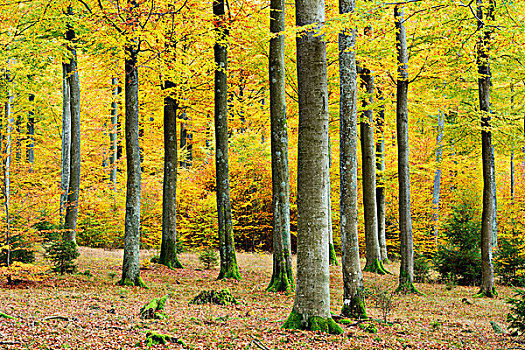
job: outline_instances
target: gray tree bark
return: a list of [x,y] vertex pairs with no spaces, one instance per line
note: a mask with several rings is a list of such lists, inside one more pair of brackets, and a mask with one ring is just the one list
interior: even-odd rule
[[114,77],[112,79],[112,88],[113,86],[112,97],[113,99],[111,103],[111,125],[109,134],[110,140],[110,153],[109,158],[110,174],[109,181],[112,186],[114,191],[116,191],[117,179],[116,180],[117,174],[117,153],[118,147],[117,142],[118,132],[117,128],[118,124],[118,104],[117,102],[119,93],[118,82],[118,78]]
[[298,27],[309,26],[309,29],[297,36],[297,68],[299,105],[297,198],[298,218],[297,259],[297,283],[293,310],[282,328],[319,330],[336,334],[342,333],[342,329],[333,321],[330,311],[330,305],[328,252],[329,240],[327,228],[328,200],[327,196],[328,172],[328,103],[327,80],[326,45],[324,36],[320,32],[325,20],[325,5],[323,0],[297,0],[296,5],[296,23]]
[[287,121],[285,91],[285,44],[284,40],[285,20],[285,0],[271,0],[270,7],[270,31],[274,36],[270,39],[269,58],[270,111],[271,121],[272,186],[273,230],[273,271],[270,283],[267,290],[278,292],[292,292],[295,288],[295,282],[293,274],[291,254],[290,223],[290,212],[289,199],[290,195],[289,184],[288,150]]
[[[140,230],[141,186],[141,161],[139,141],[139,109],[138,86],[138,68],[137,64],[139,51],[139,48],[135,42],[127,41],[125,48],[125,123],[126,157],[127,170],[125,230],[125,238],[122,277],[119,283],[121,285],[140,286],[146,286],[140,277],[139,264]],[[136,6],[135,1],[130,1],[131,6]]]
[[233,279],[241,279],[236,260],[230,197],[228,154],[228,124],[227,67],[227,43],[229,32],[226,24],[225,7],[225,0],[214,0],[213,5],[213,12],[216,23],[215,31],[216,33],[216,41],[214,46],[215,70],[215,130],[216,152],[216,175],[218,220],[220,252],[220,271],[218,279],[232,278]]
[[65,63],[62,64],[63,72],[63,103],[62,126],[61,160],[61,186],[60,209],[60,216],[63,225],[64,223],[64,216],[66,211],[68,192],[69,194],[70,170],[71,133],[71,124],[70,91],[69,65]]
[[175,84],[170,81],[165,81],[165,87],[168,91],[168,95],[164,98],[164,167],[163,190],[162,232],[161,248],[159,262],[171,268],[182,268],[182,265],[178,259],[176,241],[177,243],[176,218],[176,195],[177,173],[177,111],[178,107],[176,99],[172,97],[174,93]]
[[[72,27],[68,25],[68,30],[66,34],[66,38],[69,43],[68,49],[70,57],[70,61],[67,66],[70,93],[69,94],[70,102],[69,106],[71,111],[70,148],[69,154],[70,158],[69,182],[65,209],[64,230],[63,238],[66,240],[76,242],[77,219],[81,168],[81,148],[80,111],[80,86],[77,65],[77,58],[75,46],[76,41],[75,37],[75,33]],[[71,7],[68,8],[68,15],[73,16],[73,11]]]
[[328,213],[327,217],[328,221],[329,246],[329,265],[334,266],[339,266],[339,264],[335,250],[333,236],[332,210],[331,203],[331,187],[330,170],[332,162],[331,146],[331,142],[330,135],[328,135],[328,149],[329,153],[328,172],[328,176],[327,180],[328,180],[327,188],[328,204]]
[[[359,245],[358,239],[357,172],[357,77],[355,51],[356,29],[352,29],[339,34],[340,98],[340,219],[343,281],[344,285],[343,306],[341,313],[345,316],[361,319],[367,318],[364,300],[364,289],[363,276],[360,264]],[[339,14],[352,13],[355,8],[355,0],[341,0],[339,4]]]
[[[376,161],[374,137],[373,122],[373,109],[367,109],[363,114],[363,120],[360,122],[363,181],[362,179],[365,232],[366,254],[366,264],[364,270],[381,274],[387,273],[383,268],[378,235],[376,194]],[[366,92],[368,96],[362,101],[365,107],[372,105],[373,101],[374,87],[374,78],[369,70],[365,68],[359,68],[360,77]]]
[[396,41],[398,68],[396,117],[397,121],[398,159],[399,201],[400,250],[401,260],[399,282],[398,290],[404,292],[417,292],[413,284],[413,269],[414,265],[413,254],[413,243],[411,213],[410,188],[409,155],[408,114],[407,106],[408,92],[408,59],[406,33],[404,23],[404,12],[402,7],[396,5],[394,9],[394,13],[396,33]]
[[[493,0],[484,1],[482,0],[476,0],[477,8],[477,24],[480,34],[477,46],[477,61],[479,77],[478,80],[478,85],[481,119],[482,162],[483,170],[483,198],[481,244],[482,266],[482,277],[479,295],[490,297],[494,297],[496,293],[494,285],[494,269],[492,259],[493,236],[495,211],[493,179],[494,175],[493,149],[491,139],[491,128],[490,93],[491,75],[489,61],[489,55],[491,36],[491,29],[486,27],[483,18],[489,20],[493,19],[494,4]],[[486,17],[484,12],[486,8]]]
[[[384,137],[385,107],[383,103],[378,110],[376,121],[378,138],[376,142],[376,196],[377,214],[378,236],[379,241],[381,258],[383,262],[388,262],[388,253],[386,237],[386,218],[385,195],[385,179],[384,175],[385,169],[385,141]],[[385,100],[381,91],[378,91],[378,98],[381,102]]]
[[441,110],[438,115],[437,137],[436,144],[436,167],[433,186],[433,198],[432,202],[433,218],[433,232],[436,248],[438,244],[439,211],[440,209],[439,202],[440,191],[441,177],[441,168],[442,156],[443,142],[442,142],[444,127],[444,122],[445,118],[444,114]]

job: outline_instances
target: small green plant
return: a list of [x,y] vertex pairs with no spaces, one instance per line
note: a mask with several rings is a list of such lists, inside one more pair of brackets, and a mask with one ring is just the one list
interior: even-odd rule
[[514,331],[510,334],[515,336],[525,333],[525,290],[515,289],[515,293],[514,297],[509,299],[505,302],[511,306],[511,311],[507,315],[507,322],[510,324],[508,328]]
[[433,321],[430,325],[433,331],[434,330],[439,330],[441,327],[441,323],[438,321]]
[[199,259],[203,264],[205,269],[210,269],[218,265],[218,262],[219,258],[217,252],[214,250],[211,249],[204,251],[199,254]]
[[440,246],[434,256],[433,261],[435,267],[441,276],[441,280],[445,282],[453,279],[456,284],[463,285],[474,285],[480,281],[481,277],[481,259],[479,237],[481,226],[478,213],[474,205],[469,203],[466,199],[454,207],[451,216],[443,227],[443,231],[447,239],[447,244]]
[[52,262],[53,266],[52,271],[59,273],[62,275],[65,273],[74,273],[77,268],[75,261],[79,255],[78,248],[75,242],[63,240],[60,240],[51,242],[45,246],[46,253],[46,257]]
[[430,281],[430,276],[431,266],[430,261],[425,255],[421,254],[417,254],[414,258],[414,282],[419,283],[425,283]]
[[495,271],[501,278],[504,284],[513,285],[517,287],[521,287],[525,286],[525,255],[523,252],[523,248],[525,245],[525,239],[516,236],[513,231],[513,237],[500,239],[498,243],[498,250],[495,256],[494,262],[495,264]]
[[383,321],[386,323],[388,322],[387,318],[398,305],[397,299],[397,293],[393,290],[388,289],[384,289],[380,287],[375,287],[370,294],[370,298],[373,300],[375,307],[379,309],[383,317]]

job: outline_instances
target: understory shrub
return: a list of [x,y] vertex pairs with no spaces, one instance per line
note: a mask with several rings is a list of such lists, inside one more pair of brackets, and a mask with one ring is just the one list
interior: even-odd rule
[[425,255],[421,254],[415,254],[414,259],[414,282],[418,283],[422,283],[429,282],[430,280],[431,264],[431,260],[426,257]]
[[51,242],[45,246],[46,256],[53,264],[52,271],[63,275],[65,273],[74,273],[77,268],[77,264],[74,262],[79,255],[78,248],[75,242],[63,240],[56,240]]
[[442,281],[454,282],[461,285],[473,285],[477,283],[481,280],[481,263],[480,242],[481,222],[476,209],[471,205],[465,201],[454,206],[451,215],[448,219],[443,228],[443,233],[447,239],[447,243],[438,247],[437,251],[433,258],[434,266],[439,273]]
[[199,254],[199,259],[203,264],[205,269],[209,269],[213,267],[217,266],[219,258],[218,254],[215,250],[211,249],[209,249],[204,251]]
[[507,315],[507,321],[510,325],[509,324],[509,329],[513,330],[512,335],[519,335],[525,333],[525,290],[515,289],[515,293],[514,297],[509,299],[506,301],[511,307],[511,311]]
[[501,278],[503,283],[520,287],[525,286],[525,241],[523,238],[512,235],[508,238],[501,238],[498,242],[498,249],[495,255],[494,264],[495,262],[495,271]]

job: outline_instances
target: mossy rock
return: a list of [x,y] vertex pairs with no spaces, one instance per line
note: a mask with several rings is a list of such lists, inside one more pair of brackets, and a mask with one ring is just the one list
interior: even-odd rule
[[360,325],[359,323],[359,328],[363,330],[368,333],[374,334],[378,332],[378,330],[376,326],[372,323],[361,323]]
[[145,344],[147,347],[157,345],[166,345],[170,343],[180,344],[184,346],[185,347],[187,346],[184,341],[177,338],[171,335],[158,333],[153,331],[151,331],[146,334]]
[[190,304],[200,305],[209,303],[217,305],[235,305],[239,303],[227,288],[220,291],[213,290],[203,291],[198,295],[194,297]]
[[140,313],[140,317],[143,319],[165,319],[168,317],[164,313],[165,306],[168,296],[168,294],[160,298],[156,298],[152,300],[141,308]]

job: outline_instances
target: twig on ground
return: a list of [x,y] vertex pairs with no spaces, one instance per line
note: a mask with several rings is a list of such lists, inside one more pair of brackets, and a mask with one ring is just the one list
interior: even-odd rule
[[57,315],[51,315],[53,316],[48,316],[44,318],[44,321],[52,320],[57,319],[57,320],[61,320],[65,321],[69,323],[71,320],[75,320],[73,319],[71,319],[65,316]]
[[254,336],[250,335],[251,338],[253,339],[250,344],[249,349],[251,349],[252,344],[259,348],[259,349],[264,350],[272,350],[266,346],[266,345],[256,338]]
[[18,345],[23,343],[16,341],[0,341],[0,345]]

